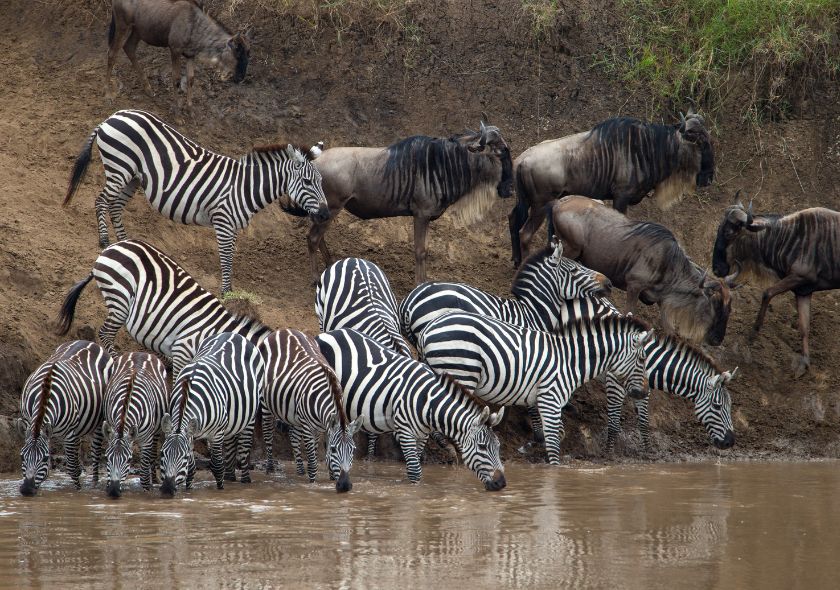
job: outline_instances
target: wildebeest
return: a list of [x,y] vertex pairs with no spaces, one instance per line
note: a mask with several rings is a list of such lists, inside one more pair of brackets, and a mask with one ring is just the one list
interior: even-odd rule
[[666,208],[694,186],[703,187],[712,183],[714,175],[714,152],[703,117],[690,111],[677,125],[648,124],[637,119],[624,117],[605,120],[590,130],[561,138],[542,142],[526,150],[513,162],[518,202],[509,217],[513,261],[518,266],[527,252],[530,241],[543,222],[544,206],[553,199],[573,194],[599,199],[612,199],[614,209],[624,213],[629,205],[636,205],[652,190],[659,207]]
[[786,291],[792,291],[796,298],[799,329],[802,335],[802,353],[795,371],[796,377],[801,377],[810,366],[809,349],[810,299],[814,292],[840,288],[840,213],[826,208],[809,208],[783,216],[771,214],[753,215],[751,203],[746,209],[736,195],[735,203],[726,209],[718,230],[713,252],[713,271],[717,276],[726,275],[734,265],[767,289],[762,294],[762,302],[752,332],[753,338],[761,328],[769,304],[772,298]]
[[[438,218],[449,208],[465,223],[477,221],[492,206],[495,196],[508,197],[512,194],[512,164],[509,149],[497,127],[488,125],[482,120],[479,132],[469,131],[446,139],[424,136],[412,136],[386,147],[335,147],[323,151],[314,161],[322,176],[323,188],[328,200],[330,219],[314,220],[308,236],[308,245],[313,281],[317,281],[319,276],[316,251],[320,248],[326,264],[331,264],[332,259],[324,241],[324,236],[334,216],[343,208],[362,219],[407,216],[414,217],[415,275],[417,283],[425,282],[426,236],[429,222]],[[297,209],[286,209],[296,215]]]
[[635,311],[637,299],[648,305],[659,304],[663,325],[687,338],[716,346],[721,344],[724,338],[731,307],[730,291],[735,275],[720,279],[710,276],[687,256],[671,231],[656,223],[635,221],[608,207],[603,202],[579,196],[567,196],[552,205],[551,218],[558,236],[564,241],[566,255],[607,276],[614,286],[627,291],[627,312]]
[[172,83],[177,89],[181,76],[181,59],[186,58],[186,102],[188,107],[192,105],[192,86],[194,74],[194,59],[207,62],[217,67],[225,78],[230,78],[237,84],[245,78],[250,52],[250,42],[248,33],[232,33],[223,25],[203,11],[201,3],[193,0],[113,0],[112,15],[108,32],[109,45],[106,75],[107,98],[113,99],[117,93],[112,81],[112,72],[118,51],[122,48],[130,60],[146,92],[151,94],[151,87],[136,57],[137,44],[141,41],[156,47],[169,47],[172,61]]

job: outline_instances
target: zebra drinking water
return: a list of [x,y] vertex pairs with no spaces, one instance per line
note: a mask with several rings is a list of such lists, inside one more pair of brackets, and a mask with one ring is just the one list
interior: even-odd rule
[[273,472],[272,446],[275,421],[279,419],[290,426],[293,450],[299,475],[303,475],[303,464],[299,443],[305,444],[309,481],[314,482],[317,469],[316,445],[321,433],[326,432],[328,451],[326,457],[331,478],[336,480],[336,491],[348,492],[352,487],[349,477],[355,446],[353,435],[360,428],[361,418],[349,422],[343,406],[341,386],[314,339],[300,331],[287,329],[274,332],[265,338],[259,347],[266,369],[262,429],[267,460],[266,469]]
[[515,326],[492,318],[465,312],[452,312],[430,322],[419,338],[418,353],[436,372],[449,374],[487,403],[503,405],[537,406],[544,427],[546,447],[550,464],[560,464],[560,444],[564,435],[561,413],[573,392],[584,383],[607,371],[619,378],[623,386],[637,396],[643,395],[648,386],[645,371],[645,345],[654,334],[646,325],[633,317],[611,316],[580,320],[566,326],[556,334]]
[[141,453],[140,478],[143,490],[151,490],[154,453],[163,415],[169,404],[169,392],[166,369],[160,359],[149,353],[136,352],[123,354],[117,358],[104,397],[104,421],[102,425],[103,433],[108,440],[106,451],[107,494],[114,499],[121,496],[123,482],[128,474],[131,460],[133,443],[137,443]]
[[361,429],[373,433],[394,432],[406,459],[408,479],[413,482],[420,481],[421,469],[418,454],[432,431],[438,431],[453,441],[467,466],[479,477],[489,491],[504,489],[506,482],[499,453],[500,444],[492,428],[502,420],[504,410],[491,414],[489,408],[449,377],[435,374],[429,367],[409,357],[399,354],[358,332],[341,329],[321,334],[316,339],[323,354],[332,367],[342,386],[345,411],[350,419],[362,418]]
[[122,222],[123,209],[138,187],[142,187],[151,205],[172,220],[185,224],[212,227],[216,234],[222,274],[221,294],[231,291],[232,263],[237,233],[248,225],[251,217],[286,193],[293,203],[318,221],[328,220],[329,213],[321,183],[321,175],[308,159],[311,155],[291,146],[274,145],[257,148],[237,160],[208,151],[150,113],[136,110],[121,110],[110,116],[92,131],[75,163],[63,205],[69,204],[89,166],[94,139],[98,146],[105,170],[106,184],[95,202],[101,248],[109,245],[106,211],[119,241],[128,238]]
[[22,391],[20,407],[21,417],[17,424],[25,441],[21,453],[23,481],[19,492],[26,496],[34,495],[48,474],[50,459],[50,438],[63,441],[67,463],[66,469],[78,490],[81,486],[79,453],[80,439],[92,432],[93,484],[98,483],[98,472],[101,455],[103,394],[112,369],[112,362],[105,350],[96,343],[80,340],[63,344],[27,378]]
[[184,367],[174,385],[168,412],[163,416],[162,429],[166,438],[161,449],[162,493],[171,496],[182,483],[190,489],[196,468],[192,445],[195,439],[207,439],[211,456],[211,468],[218,489],[222,489],[226,474],[232,473],[237,462],[241,472],[241,483],[250,483],[249,462],[255,419],[261,403],[261,393],[265,377],[265,367],[258,349],[242,336],[226,332],[207,339],[201,345],[193,360]]
[[216,297],[204,289],[181,267],[167,255],[150,244],[137,240],[125,240],[105,248],[97,258],[89,275],[70,289],[61,308],[56,331],[58,335],[66,335],[72,323],[78,299],[88,283],[95,278],[109,313],[98,333],[100,344],[114,356],[114,337],[122,325],[139,344],[172,360],[173,378],[177,379],[180,370],[191,359],[204,339],[222,332],[240,333],[256,346],[272,330],[255,319],[232,315]]

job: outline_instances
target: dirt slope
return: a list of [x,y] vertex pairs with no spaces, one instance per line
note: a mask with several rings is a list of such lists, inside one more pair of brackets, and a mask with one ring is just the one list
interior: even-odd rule
[[[619,17],[609,0],[591,0],[561,12],[552,34],[538,46],[532,42],[530,22],[516,0],[410,3],[405,22],[371,16],[351,24],[320,19],[317,28],[303,18],[266,12],[258,2],[241,2],[223,21],[254,24],[256,39],[247,81],[237,87],[217,82],[206,68],[199,69],[194,115],[176,116],[173,93],[167,88],[168,53],[143,46],[139,52],[157,95],[144,96],[123,55],[118,62],[119,96],[113,104],[104,98],[105,33],[108,16],[99,3],[84,11],[65,1],[52,8],[41,3],[8,0],[0,12],[0,217],[0,414],[15,413],[24,377],[61,341],[48,330],[67,288],[87,274],[98,252],[93,201],[103,182],[98,156],[70,208],[60,208],[72,162],[91,129],[118,108],[143,108],[157,113],[209,148],[233,155],[263,143],[326,141],[327,145],[383,145],[410,134],[446,135],[477,123],[482,110],[502,129],[515,155],[538,141],[585,129],[603,118],[620,114],[662,117],[666,114],[644,112],[649,97],[625,92],[621,85],[589,67],[593,53],[616,40],[612,32]],[[710,351],[725,367],[741,369],[732,387],[738,446],[726,456],[839,456],[840,407],[835,334],[840,326],[836,294],[816,295],[812,325],[812,371],[800,381],[792,378],[791,363],[800,347],[791,297],[779,298],[759,339],[750,345],[745,338],[761,298],[759,290],[748,285],[734,294],[734,309],[724,346]],[[738,187],[750,192],[759,211],[788,212],[808,206],[840,207],[840,133],[837,95],[826,92],[812,96],[796,120],[768,125],[759,131],[722,113],[715,130],[718,170],[715,185],[664,213],[644,203],[630,214],[671,226],[695,261],[707,266],[720,213]],[[317,330],[305,248],[306,223],[273,208],[258,215],[239,241],[234,270],[235,285],[255,293],[263,300],[259,310],[266,323]],[[465,233],[445,217],[432,225],[428,268],[430,278],[467,282],[500,294],[508,293],[512,273],[506,215],[513,203],[500,201],[487,219]],[[336,254],[367,257],[386,269],[399,298],[414,286],[410,219],[362,222],[343,212],[326,238]],[[172,224],[136,197],[124,217],[130,236],[148,239],[172,255],[208,289],[218,290],[218,260],[212,230]],[[656,456],[664,459],[714,454],[688,404],[656,392],[651,405]],[[599,457],[606,424],[602,389],[594,384],[574,399],[567,413],[567,451],[574,456]],[[105,315],[100,296],[92,287],[81,299],[72,337],[90,337]],[[526,433],[523,414],[515,411],[504,428],[510,459]],[[627,436],[618,454],[638,455],[629,404]],[[8,460],[0,452],[0,469],[16,456],[15,441],[0,428]],[[117,343],[127,349],[133,345],[123,334]],[[210,1],[211,10],[219,11],[228,5]]]

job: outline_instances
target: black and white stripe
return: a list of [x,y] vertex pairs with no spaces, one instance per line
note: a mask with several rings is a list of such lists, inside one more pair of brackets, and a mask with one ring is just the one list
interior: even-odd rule
[[134,443],[139,447],[141,456],[140,477],[142,487],[147,491],[151,489],[154,454],[163,415],[168,410],[169,394],[166,369],[159,358],[149,353],[136,352],[123,354],[116,359],[111,377],[105,392],[103,434],[107,439],[106,456],[107,494],[117,499],[121,495],[123,482],[128,474]]
[[322,433],[326,432],[327,444],[326,458],[331,479],[336,479],[336,491],[348,491],[352,487],[349,478],[355,447],[353,436],[361,422],[360,417],[351,422],[347,418],[343,407],[341,387],[336,377],[313,338],[297,330],[285,329],[274,332],[265,338],[259,347],[266,369],[262,429],[267,460],[266,469],[273,472],[272,448],[275,422],[279,420],[290,426],[290,433],[298,474],[303,476],[303,463],[300,451],[301,441],[306,449],[309,482],[314,482],[317,470],[316,446]]
[[112,360],[103,348],[92,342],[80,340],[63,344],[26,379],[21,396],[19,428],[25,441],[21,451],[23,481],[20,487],[21,494],[29,496],[34,495],[48,474],[50,463],[50,439],[63,441],[68,472],[77,488],[81,488],[79,450],[81,438],[93,432],[92,452],[93,484],[97,484],[102,442],[101,428],[104,391],[112,370]]
[[174,378],[178,377],[179,370],[191,359],[204,339],[222,332],[237,332],[256,345],[272,330],[254,319],[232,315],[216,297],[201,287],[190,275],[165,253],[147,243],[136,240],[124,240],[104,249],[95,262],[91,274],[72,288],[66,297],[60,313],[57,334],[62,335],[68,332],[74,316],[76,303],[86,285],[95,278],[109,313],[98,333],[100,343],[113,355],[115,334],[123,325],[134,339],[143,346],[172,360]]
[[66,205],[73,196],[90,160],[92,145],[96,141],[105,170],[106,183],[96,202],[100,247],[109,245],[106,212],[110,218],[118,239],[123,241],[127,236],[122,220],[123,209],[138,187],[142,187],[151,205],[172,220],[182,223],[213,227],[217,238],[222,274],[222,294],[231,289],[232,260],[238,231],[246,227],[252,216],[287,193],[293,204],[319,219],[327,219],[328,212],[319,172],[301,151],[291,145],[257,148],[237,160],[208,151],[150,113],[134,110],[122,110],[113,114],[93,130],[76,163],[65,200]]
[[203,342],[193,360],[184,367],[174,384],[168,413],[163,416],[162,429],[166,437],[161,450],[162,492],[171,496],[182,482],[188,489],[191,485],[195,469],[193,445],[195,439],[206,439],[211,456],[210,468],[216,480],[217,488],[222,489],[224,480],[235,481],[235,465],[241,470],[241,482],[250,483],[249,462],[255,419],[260,407],[265,377],[265,367],[258,349],[241,335],[226,332],[209,338]]
[[[557,241],[526,260],[514,278],[511,290],[513,298],[502,298],[462,283],[428,282],[414,288],[398,307],[402,331],[410,342],[416,345],[419,336],[430,321],[450,311],[462,310],[495,318],[515,325],[553,332],[564,323],[561,312],[567,300],[585,297],[601,297],[609,294],[610,284],[606,277],[587,268],[575,261],[563,256],[562,242]],[[605,301],[602,305],[612,305]]]
[[437,375],[427,366],[409,357],[399,354],[358,332],[351,330],[335,330],[319,335],[316,339],[322,352],[332,367],[342,386],[345,410],[349,419],[362,418],[361,429],[373,433],[394,432],[406,459],[408,479],[416,483],[421,475],[418,449],[422,449],[430,433],[437,430],[454,442],[467,466],[483,481],[487,490],[501,490],[506,484],[499,454],[500,443],[492,429],[502,419],[503,411],[491,414],[489,408],[453,380],[443,375]]
[[555,333],[520,327],[480,315],[462,312],[453,312],[433,320],[420,335],[418,350],[421,357],[437,372],[450,374],[479,397],[489,403],[503,405],[536,406],[544,425],[546,446],[550,464],[560,464],[560,443],[564,435],[561,413],[573,392],[585,382],[607,371],[618,377],[626,389],[639,396],[648,389],[645,371],[645,345],[653,333],[637,319],[615,316],[580,320]]

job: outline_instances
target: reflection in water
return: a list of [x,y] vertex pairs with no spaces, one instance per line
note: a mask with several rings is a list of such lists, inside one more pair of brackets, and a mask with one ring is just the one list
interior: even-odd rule
[[405,484],[400,463],[354,465],[354,490],[341,496],[325,478],[312,486],[281,475],[249,485],[230,483],[220,492],[210,481],[200,481],[194,491],[171,500],[143,493],[136,478],[120,501],[109,501],[102,490],[73,490],[69,479],[55,476],[36,498],[20,498],[16,480],[0,480],[0,584],[4,587],[49,587],[132,588],[154,586],[201,588],[315,587],[378,588],[590,587],[599,588],[796,588],[835,587],[834,562],[840,546],[836,533],[840,518],[840,471],[836,462],[801,463],[666,465],[566,468],[509,464],[506,470],[510,486],[498,494],[484,492],[465,468],[425,466],[421,485]]

